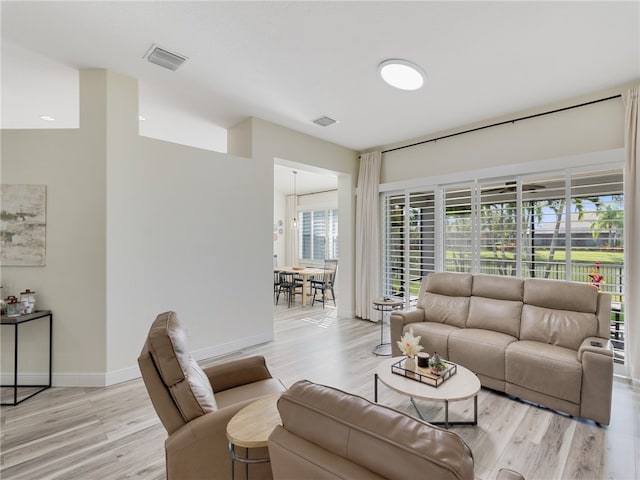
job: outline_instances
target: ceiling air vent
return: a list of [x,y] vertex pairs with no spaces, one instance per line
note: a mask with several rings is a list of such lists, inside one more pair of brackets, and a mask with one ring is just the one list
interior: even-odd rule
[[339,122],[327,116],[323,116],[312,121],[314,123],[320,126],[325,127],[338,123]]
[[187,59],[187,57],[171,52],[154,44],[148,51],[145,57],[150,62],[173,71],[177,70]]

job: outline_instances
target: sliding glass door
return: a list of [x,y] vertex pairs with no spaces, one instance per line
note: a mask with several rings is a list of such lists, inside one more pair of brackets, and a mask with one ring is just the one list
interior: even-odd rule
[[421,278],[431,271],[464,272],[527,278],[557,279],[591,283],[596,287],[613,295],[612,339],[616,352],[616,362],[624,362],[624,309],[623,286],[624,245],[623,174],[621,169],[596,171],[566,171],[508,179],[478,180],[468,184],[442,185],[419,191],[387,193],[383,195],[384,229],[384,259],[383,286],[385,294],[404,298],[408,306],[416,299]]

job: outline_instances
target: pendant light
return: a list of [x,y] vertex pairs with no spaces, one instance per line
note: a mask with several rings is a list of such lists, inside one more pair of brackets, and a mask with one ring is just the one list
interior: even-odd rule
[[298,226],[297,217],[297,194],[296,183],[296,179],[298,172],[294,170],[293,172],[292,170],[293,175],[294,185],[294,210],[292,222],[292,229],[297,230]]

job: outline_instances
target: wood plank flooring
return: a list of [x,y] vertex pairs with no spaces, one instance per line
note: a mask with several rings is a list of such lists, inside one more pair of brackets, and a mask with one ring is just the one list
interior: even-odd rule
[[[3,407],[0,411],[0,479],[165,479],[163,441],[167,436],[151,405],[142,381],[138,379],[106,388],[55,388],[45,391],[15,407]],[[478,401],[479,423],[476,427],[452,427],[469,444],[474,454],[476,479],[494,479],[500,467],[510,467],[523,473],[528,480],[571,479],[640,479],[640,391],[617,379],[614,383],[612,423],[603,429],[589,421],[572,418],[485,389],[481,390]],[[275,341],[202,362],[207,365],[255,354],[264,355],[273,375],[289,385],[302,378],[333,386],[373,399],[373,373],[380,358],[373,355],[372,349],[380,340],[380,324],[349,318],[337,318],[334,308],[287,308],[285,303],[275,309]],[[415,414],[408,398],[379,385],[379,401],[410,414]],[[452,418],[466,419],[473,415],[473,401],[451,402],[450,413]],[[426,418],[443,419],[443,407],[437,403],[417,401]]]

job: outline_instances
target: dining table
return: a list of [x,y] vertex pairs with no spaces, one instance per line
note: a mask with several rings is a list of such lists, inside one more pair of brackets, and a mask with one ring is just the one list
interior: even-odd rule
[[302,278],[302,306],[306,308],[307,304],[309,295],[308,294],[308,281],[309,277],[320,276],[324,275],[324,269],[320,268],[307,267],[297,266],[286,266],[282,267],[274,267],[274,272],[278,272],[291,273],[298,275]]

